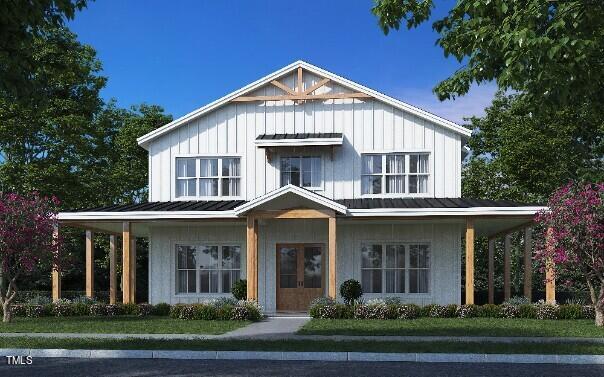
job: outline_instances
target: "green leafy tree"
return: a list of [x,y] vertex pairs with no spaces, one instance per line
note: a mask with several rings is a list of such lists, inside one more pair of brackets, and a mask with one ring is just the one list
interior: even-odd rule
[[[74,18],[76,12],[85,8],[87,0],[29,0],[25,1],[11,0],[2,0],[0,4],[0,92],[4,92],[19,96],[28,96],[36,93],[35,88],[30,85],[29,74],[40,62],[32,57],[31,50],[36,47],[36,39],[46,36],[49,31],[63,26],[65,20],[70,20]],[[52,65],[54,62],[46,62]]]
[[[531,98],[531,103],[566,104],[603,103],[604,93],[604,2],[596,0],[557,1],[535,0],[458,0],[445,16],[432,22],[432,28],[440,34],[435,43],[442,48],[446,56],[452,56],[463,64],[453,75],[436,85],[435,92],[441,100],[450,98],[467,93],[472,83],[495,81],[502,90],[512,89]],[[436,0],[376,0],[372,11],[378,18],[380,27],[386,34],[392,29],[398,30],[402,22],[408,28],[413,28],[431,19]]]

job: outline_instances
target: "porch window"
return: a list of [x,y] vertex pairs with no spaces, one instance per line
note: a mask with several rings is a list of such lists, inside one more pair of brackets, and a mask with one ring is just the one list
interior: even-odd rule
[[430,277],[430,252],[428,244],[388,243],[384,244],[376,243],[372,244],[362,244],[361,249],[361,282],[364,293],[428,293]]
[[175,165],[176,175],[175,190],[177,198],[221,197],[236,197],[240,196],[241,177],[240,158],[236,157],[178,157]]
[[237,245],[176,245],[176,256],[177,262],[176,267],[176,293],[230,293],[233,284],[240,278],[241,259],[241,248]]
[[428,182],[429,174],[428,167],[429,155],[426,153],[390,153],[386,154],[366,154],[362,155],[362,175],[361,179],[362,185],[362,195],[395,194],[408,193],[413,194],[424,193],[428,193]]
[[320,189],[322,185],[322,169],[321,158],[317,156],[297,156],[293,157],[281,157],[281,187],[290,184],[311,189]]

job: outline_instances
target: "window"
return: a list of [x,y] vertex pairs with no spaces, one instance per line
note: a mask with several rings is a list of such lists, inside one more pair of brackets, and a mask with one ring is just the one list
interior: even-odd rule
[[321,188],[322,184],[321,180],[322,176],[321,158],[314,156],[303,156],[299,157],[281,157],[281,187],[290,184],[306,188],[317,189]]
[[362,244],[361,249],[361,281],[363,292],[370,293],[428,293],[430,277],[430,252],[428,244],[377,244]]
[[240,158],[236,157],[187,157],[185,158],[176,158],[176,197],[236,197],[240,195],[241,176],[240,169]]
[[428,153],[416,154],[390,153],[388,154],[366,154],[362,155],[362,195],[397,194],[406,193],[415,194],[428,192],[428,179],[429,175],[428,166]]
[[233,285],[240,278],[241,254],[240,246],[234,245],[176,245],[176,293],[230,293]]

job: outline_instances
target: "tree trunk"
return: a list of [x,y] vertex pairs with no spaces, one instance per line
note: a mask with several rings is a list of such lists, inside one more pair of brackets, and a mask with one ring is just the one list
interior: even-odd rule
[[600,327],[604,326],[604,284],[600,283],[600,289],[599,296],[597,300],[594,304],[595,314],[595,324]]
[[6,323],[11,322],[12,316],[11,310],[11,306],[10,302],[6,302],[2,305],[3,311],[3,322]]

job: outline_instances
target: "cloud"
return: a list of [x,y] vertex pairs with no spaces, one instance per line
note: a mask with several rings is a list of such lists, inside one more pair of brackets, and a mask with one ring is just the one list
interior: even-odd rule
[[403,88],[395,92],[397,98],[409,104],[420,108],[452,121],[460,124],[464,123],[463,118],[474,116],[481,116],[485,114],[484,109],[490,105],[497,89],[496,84],[485,84],[481,85],[473,85],[467,94],[454,100],[449,100],[441,102],[432,91],[432,88]]

